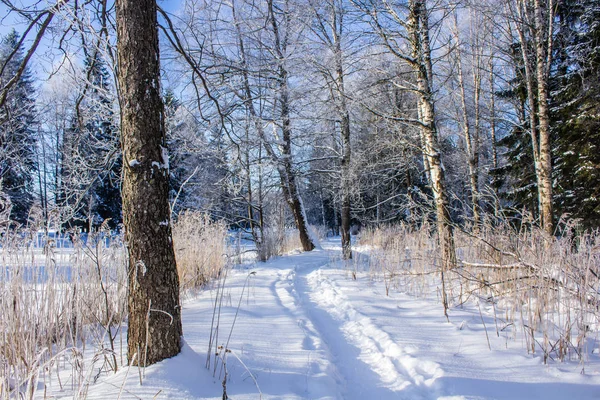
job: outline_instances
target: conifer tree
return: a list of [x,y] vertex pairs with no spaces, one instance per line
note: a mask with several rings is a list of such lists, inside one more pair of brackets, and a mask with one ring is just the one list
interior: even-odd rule
[[567,0],[559,4],[558,12],[557,53],[555,57],[554,75],[551,80],[552,97],[551,102],[553,133],[556,145],[554,181],[557,182],[556,199],[557,212],[580,220],[584,228],[596,228],[600,226],[600,153],[598,149],[600,142],[600,59],[600,6],[596,0]]
[[121,208],[120,182],[122,165],[119,144],[119,133],[114,121],[113,105],[114,101],[110,77],[105,64],[97,52],[87,56],[85,61],[86,81],[76,102],[69,129],[65,133],[61,147],[62,157],[62,166],[61,170],[63,186],[61,192],[62,206],[67,208],[67,219],[66,223],[68,227],[79,226],[85,229],[98,227],[106,220],[111,228],[115,228],[122,222]]
[[[16,83],[8,93],[4,104],[0,111],[0,173],[1,189],[8,197],[10,201],[1,206],[5,208],[11,207],[10,216],[11,220],[24,224],[27,220],[29,212],[34,200],[34,175],[36,170],[35,107],[35,92],[31,75],[27,67]],[[23,48],[18,48],[19,36],[15,29],[0,41],[0,87],[3,87],[8,80],[12,79],[23,60]]]
[[119,132],[114,120],[112,90],[109,73],[104,62],[97,55],[87,61],[90,78],[90,88],[89,105],[91,114],[86,123],[85,127],[92,140],[91,145],[95,147],[94,155],[98,166],[98,175],[91,189],[91,211],[92,225],[97,226],[107,220],[110,227],[115,228],[122,222],[121,209],[121,198],[120,187],[122,160],[119,144]]

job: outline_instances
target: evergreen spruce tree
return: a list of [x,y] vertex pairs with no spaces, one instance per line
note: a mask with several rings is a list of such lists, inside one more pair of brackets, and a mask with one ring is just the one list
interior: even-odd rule
[[[584,228],[596,228],[600,226],[600,153],[598,149],[600,141],[600,36],[600,6],[595,0],[565,0],[558,3],[555,25],[553,64],[550,73],[550,125],[553,145],[553,169],[555,220],[564,215],[579,219]],[[508,89],[496,94],[511,100],[517,105],[519,124],[515,125],[498,143],[504,150],[506,164],[493,172],[496,187],[509,206],[519,209],[536,210],[536,182],[531,149],[531,139],[527,132],[528,120],[526,103],[536,104],[537,99],[528,100],[524,86],[523,67],[518,55],[512,57],[515,68],[515,76]],[[518,44],[514,44],[510,54],[519,54]]]
[[[0,189],[10,198],[10,204],[3,204],[4,208],[11,207],[10,216],[11,220],[24,224],[27,220],[29,212],[34,200],[34,177],[36,169],[35,108],[35,92],[30,72],[27,68],[19,80],[9,92],[4,106],[0,111]],[[23,49],[17,48],[20,36],[14,30],[0,41],[0,88],[13,77],[23,60]]]
[[[507,208],[516,212],[512,217],[520,218],[523,211],[534,213],[538,210],[537,185],[532,151],[531,136],[528,131],[529,127],[529,120],[527,103],[529,102],[525,85],[525,72],[519,43],[513,43],[508,51],[514,70],[514,78],[508,82],[508,87],[496,93],[497,96],[511,102],[515,105],[517,124],[511,125],[506,134],[496,144],[506,162],[501,166],[491,172],[493,186]],[[533,99],[534,106],[537,99]]]
[[90,71],[91,83],[90,103],[89,108],[101,110],[86,121],[86,129],[93,138],[91,142],[95,147],[95,156],[100,167],[99,174],[91,189],[92,203],[92,225],[97,226],[107,220],[110,227],[114,229],[122,222],[121,189],[120,183],[121,179],[122,160],[119,142],[119,132],[114,120],[112,91],[109,74],[104,62],[96,55],[95,59],[88,60],[87,64]]
[[119,132],[114,122],[113,97],[109,74],[103,60],[96,54],[88,57],[85,62],[88,81],[72,118],[71,127],[65,134],[62,147],[63,161],[62,173],[65,184],[62,196],[71,216],[66,223],[67,227],[79,226],[85,229],[89,227],[96,228],[106,221],[111,228],[116,229],[122,221],[120,184],[122,163],[119,145]]
[[559,3],[558,15],[557,50],[551,86],[552,93],[551,102],[553,134],[556,145],[555,170],[554,179],[557,184],[555,200],[558,215],[566,214],[570,217],[579,219],[584,228],[600,228],[600,125],[600,37],[600,4],[593,0],[566,0]]

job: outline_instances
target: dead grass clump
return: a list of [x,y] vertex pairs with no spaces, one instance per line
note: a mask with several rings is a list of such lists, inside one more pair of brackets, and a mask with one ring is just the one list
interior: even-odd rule
[[[93,346],[98,355],[94,362],[98,371],[117,370],[119,363],[117,339],[126,316],[126,263],[122,244],[119,239],[100,233],[89,235],[85,241],[75,235],[72,247],[58,247],[56,242],[36,231],[18,232],[7,230],[2,235],[0,254],[1,269],[0,274],[0,334],[2,338],[0,349],[0,399],[17,398],[33,398],[40,380],[46,383],[50,376],[55,376],[57,385],[76,387],[86,379],[90,366],[85,364],[81,356],[87,344]],[[68,365],[71,370],[69,382],[61,382],[57,372],[60,367],[64,370]]]
[[[85,398],[87,387],[103,373],[120,369],[127,361],[124,357],[127,304],[127,257],[122,237],[104,230],[83,236],[72,234],[70,242],[33,230],[20,232],[5,230],[0,238],[0,369],[0,400],[12,398],[32,398],[40,390],[57,390],[71,392],[75,398]],[[176,254],[183,291],[199,287],[219,275],[226,262],[227,230],[224,223],[210,221],[205,215],[194,213],[183,213],[173,228]]]
[[188,211],[180,214],[177,220],[173,225],[173,240],[182,294],[200,288],[212,279],[218,277],[227,262],[227,225],[220,221],[211,221],[207,214]]
[[[458,264],[445,274],[445,285],[450,305],[457,306],[470,302],[487,304],[493,310],[497,334],[503,333],[523,337],[529,352],[540,352],[545,361],[573,358],[581,361],[589,351],[587,338],[600,328],[600,235],[597,231],[577,234],[571,225],[565,223],[560,237],[551,237],[535,227],[523,225],[517,228],[506,222],[484,223],[476,232],[454,229]],[[394,287],[416,295],[440,294],[439,254],[434,231],[426,224],[417,229],[405,225],[362,231],[360,244],[373,246],[369,259],[371,273],[385,282],[387,291]]]
[[432,283],[429,277],[437,272],[435,259],[437,254],[437,245],[430,226],[426,225],[416,228],[406,224],[401,224],[373,229],[363,229],[359,238],[358,245],[372,247],[369,251],[369,270],[373,278],[380,278],[384,281],[387,294],[392,289],[401,289],[415,295],[423,295],[429,292]]

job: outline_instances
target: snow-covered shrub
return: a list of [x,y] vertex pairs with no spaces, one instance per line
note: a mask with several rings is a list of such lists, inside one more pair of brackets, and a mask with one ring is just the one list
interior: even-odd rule
[[323,225],[309,225],[309,228],[314,238],[321,242],[327,239],[327,238],[329,231],[328,227],[327,227]]
[[258,246],[258,260],[265,261],[276,256],[280,256],[287,253],[301,249],[302,245],[299,238],[298,230],[293,228],[279,227],[269,227],[264,229],[263,234],[263,242]]

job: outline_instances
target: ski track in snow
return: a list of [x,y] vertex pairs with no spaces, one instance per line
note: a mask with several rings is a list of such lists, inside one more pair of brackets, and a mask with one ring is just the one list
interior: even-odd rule
[[334,362],[312,361],[307,372],[314,375],[314,371],[323,372],[316,365],[326,364],[325,372],[334,379],[337,386],[335,390],[336,398],[355,399],[375,398],[380,399],[400,399],[398,392],[403,391],[401,398],[412,399],[426,399],[438,397],[433,386],[436,379],[442,375],[442,369],[432,361],[420,360],[407,354],[400,346],[392,341],[388,334],[354,309],[347,298],[337,286],[320,272],[328,266],[328,257],[321,261],[295,264],[294,268],[280,271],[273,285],[277,303],[296,319],[305,336],[302,349],[319,352],[327,360],[332,358]]
[[[466,311],[452,310],[450,325],[443,316],[440,305],[431,300],[414,298],[397,292],[386,297],[381,282],[371,282],[366,274],[358,274],[358,280],[352,280],[338,262],[331,261],[339,254],[339,244],[328,242],[320,250],[281,257],[270,261],[234,269],[228,275],[221,314],[218,345],[224,345],[230,332],[232,336],[229,347],[234,353],[227,358],[228,379],[227,390],[231,400],[259,399],[259,391],[249,374],[256,378],[264,399],[327,399],[368,400],[417,399],[426,400],[566,398],[600,399],[600,362],[588,366],[592,376],[583,377],[562,365],[547,367],[541,365],[539,358],[527,355],[523,349],[506,353],[504,339],[492,337],[493,352],[488,351],[485,335],[479,324],[479,316]],[[205,364],[215,291],[207,291],[183,304],[184,344],[182,355],[147,368],[143,385],[139,385],[137,369],[123,370],[90,386],[87,399],[149,399],[220,399],[222,395],[222,370],[206,371]],[[66,392],[49,390],[50,396],[69,398]],[[232,331],[231,325],[237,311],[238,315]]]
[[[437,391],[434,385],[436,379],[443,375],[443,371],[436,363],[425,360],[421,360],[410,355],[398,344],[391,339],[389,335],[369,318],[357,311],[351,304],[340,288],[318,269],[308,274],[300,277],[300,286],[311,290],[303,290],[304,295],[309,297],[318,309],[313,309],[312,315],[321,315],[320,320],[324,336],[331,336],[330,342],[342,342],[346,340],[360,351],[358,358],[379,375],[381,385],[393,392],[403,391],[403,398],[437,398]],[[378,388],[366,388],[361,391],[347,390],[345,398],[350,398],[358,394],[357,398],[363,398]],[[339,325],[334,329],[326,329],[332,317]],[[362,376],[351,376],[352,380],[360,381]],[[391,397],[398,398],[398,394],[388,393]],[[387,398],[383,392],[377,398]],[[331,317],[323,314],[320,310],[325,310]],[[343,337],[334,337],[341,332]],[[352,390],[351,385],[347,387]]]

